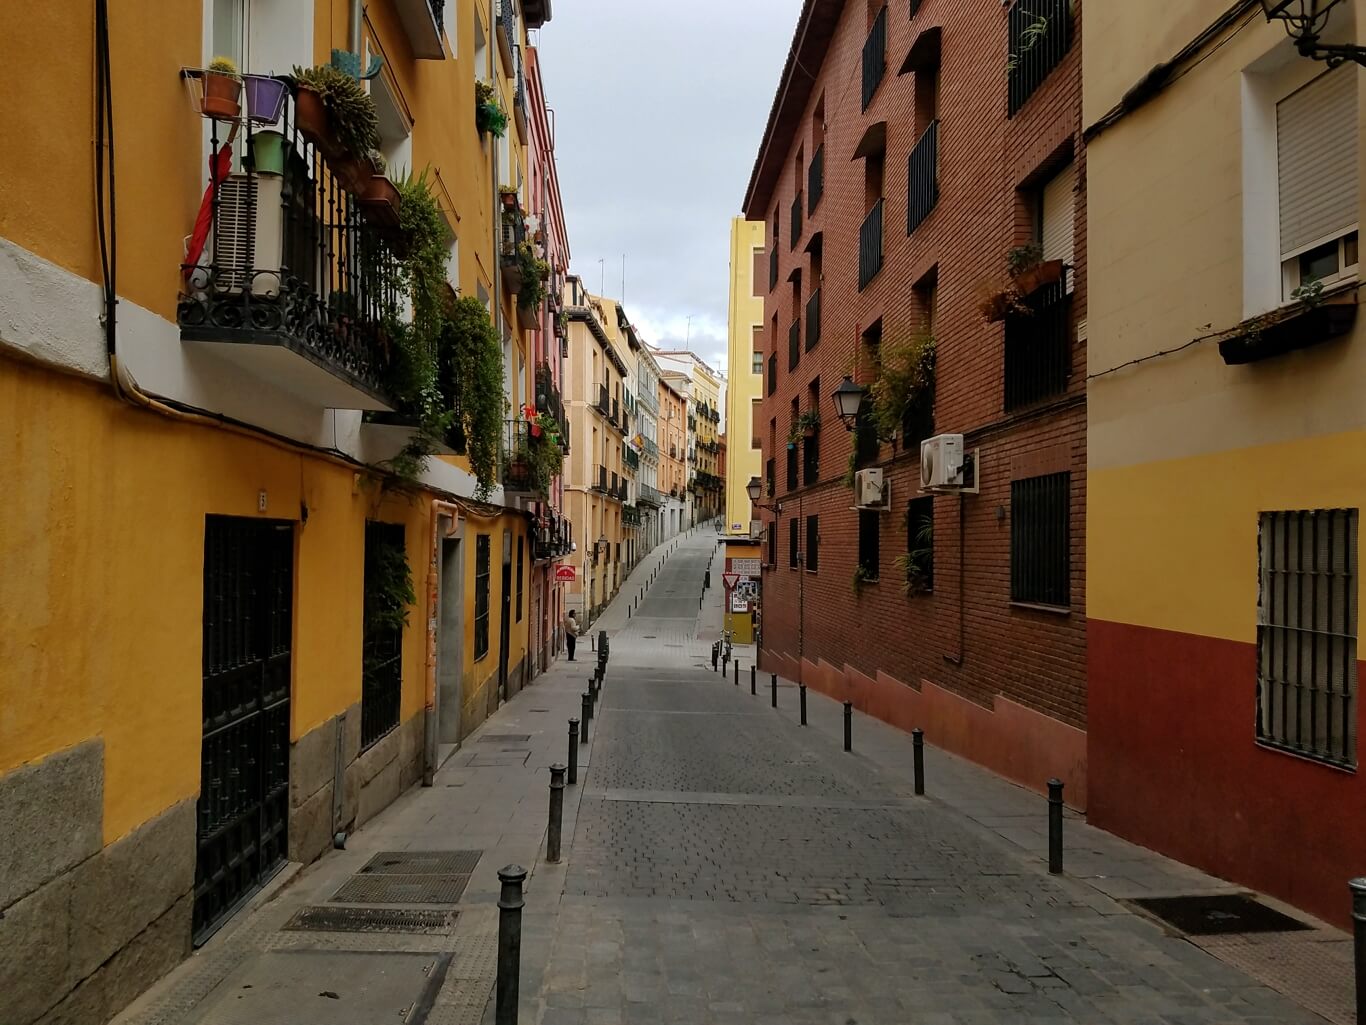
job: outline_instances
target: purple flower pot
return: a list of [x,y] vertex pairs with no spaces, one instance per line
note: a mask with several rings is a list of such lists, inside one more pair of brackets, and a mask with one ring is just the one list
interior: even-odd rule
[[275,124],[281,116],[287,88],[285,83],[279,79],[266,76],[248,74],[243,76],[247,101],[248,116],[251,121],[261,124]]

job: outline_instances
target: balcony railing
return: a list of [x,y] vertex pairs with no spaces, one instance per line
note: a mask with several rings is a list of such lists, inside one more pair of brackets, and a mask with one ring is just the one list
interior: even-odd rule
[[885,3],[874,20],[864,45],[862,55],[862,110],[866,110],[885,74],[887,37],[887,8]]
[[803,193],[799,190],[793,200],[790,212],[790,248],[795,249],[799,241],[802,231],[803,201]]
[[525,133],[527,129],[527,106],[525,77],[521,47],[514,42],[513,46],[515,71],[514,114],[520,130]]
[[767,390],[767,395],[771,396],[776,393],[777,387],[777,353],[771,353],[768,359]]
[[806,333],[805,348],[808,352],[815,348],[820,341],[821,329],[821,290],[818,288],[811,293],[806,304]]
[[823,144],[815,150],[808,168],[807,179],[807,211],[808,215],[814,212],[823,194],[824,180],[824,148]]
[[879,198],[862,223],[859,238],[859,289],[861,290],[869,284],[881,269],[883,261],[883,218],[884,200]]
[[619,426],[625,424],[622,418],[619,398],[613,397],[611,401],[611,411],[610,418],[613,424]]
[[638,505],[656,508],[660,508],[663,503],[663,496],[657,488],[643,483],[639,485]]
[[771,292],[776,286],[778,278],[778,244],[775,238],[770,254],[769,261],[769,291]]
[[788,363],[789,371],[795,370],[799,364],[801,352],[801,320],[797,317],[790,326],[788,341]]
[[606,417],[610,418],[611,414],[611,403],[608,389],[606,385],[600,385],[596,407],[599,413]]
[[596,490],[604,493],[608,491],[608,472],[606,466],[600,465],[597,468],[597,479]]
[[[321,407],[390,410],[397,404],[386,388],[392,345],[382,325],[400,313],[402,302],[399,267],[388,225],[369,220],[356,198],[334,176],[318,147],[298,130],[292,96],[272,134],[283,135],[280,173],[240,172],[216,180],[210,198],[211,223],[202,258],[193,266],[184,267],[185,285],[176,310],[182,341],[207,344],[252,374]],[[252,154],[258,134],[249,121],[237,141],[240,150]],[[211,165],[217,165],[224,142],[217,136],[218,122],[213,122]]]
[[1065,56],[1072,44],[1073,24],[1070,0],[1018,0],[1008,14],[1008,116],[1013,117]]
[[908,157],[907,232],[909,236],[928,217],[938,201],[938,186],[937,169],[938,159],[937,138],[939,121],[931,122]]
[[1067,273],[1065,269],[1058,281],[1042,287],[1022,300],[1029,312],[1014,312],[1006,315],[1004,327],[1004,365],[1005,409],[1012,410],[1063,393],[1071,370],[1071,304],[1067,286]]
[[395,0],[395,6],[409,41],[414,58],[442,60],[445,56],[442,40],[442,30],[446,0]]
[[517,258],[518,247],[526,240],[526,232],[525,221],[520,211],[506,211],[501,215],[500,236],[500,263],[505,288],[511,293],[520,292],[523,283],[521,265]]
[[638,471],[640,463],[640,456],[634,449],[627,447],[624,453],[624,461],[627,468]]
[[524,420],[512,420],[504,422],[501,481],[505,492],[545,497],[549,482],[536,480],[530,449],[533,445],[550,444],[543,438],[533,438],[531,434],[532,422]]
[[513,66],[514,48],[517,44],[516,15],[514,0],[499,0],[498,6],[497,21],[498,30],[496,34],[498,38],[499,47],[506,65],[510,70]]

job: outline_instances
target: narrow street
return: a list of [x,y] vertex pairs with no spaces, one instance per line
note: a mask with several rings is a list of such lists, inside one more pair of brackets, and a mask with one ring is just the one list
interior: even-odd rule
[[[283,882],[117,1020],[124,1025],[190,1021],[199,1025],[493,1022],[498,869],[513,862],[526,867],[520,1021],[529,1025],[612,1025],[616,1023],[933,1023],[941,1025],[1031,1022],[1299,1025],[1323,1020],[1110,896],[1229,891],[1224,884],[1068,820],[1068,874],[1050,877],[1042,851],[1045,801],[954,758],[927,751],[928,797],[912,795],[904,735],[856,715],[853,753],[842,752],[840,706],[811,692],[809,728],[798,725],[796,688],[783,680],[775,712],[766,674],[751,695],[747,651],[739,677],[712,672],[707,655],[721,623],[717,588],[699,600],[704,571],[717,578],[715,536],[703,527],[639,566],[571,665],[565,662],[506,705],[439,770],[434,788],[412,790],[330,856]],[[587,743],[579,745],[579,782],[565,790],[564,857],[558,865],[544,862],[548,765],[566,760],[567,717],[577,715],[599,628],[609,632],[612,659]],[[1307,933],[1328,965],[1348,953],[1339,933]],[[370,917],[343,930],[325,919],[341,914]]]

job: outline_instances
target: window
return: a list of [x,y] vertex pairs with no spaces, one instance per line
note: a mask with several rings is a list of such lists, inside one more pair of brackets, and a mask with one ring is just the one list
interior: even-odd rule
[[516,593],[516,621],[521,623],[523,616],[524,592],[524,538],[519,536],[517,544]]
[[757,350],[752,353],[752,373],[758,374],[762,375],[764,370],[764,356],[762,352]]
[[1008,116],[1013,117],[1063,59],[1070,48],[1073,33],[1072,0],[1018,0],[1008,13],[1008,54],[1007,58],[1008,92]]
[[806,569],[810,572],[818,572],[818,555],[819,539],[818,516],[806,516]]
[[[1036,241],[1040,244],[1044,261],[1060,260],[1070,268],[1074,262],[1074,237],[1076,174],[1075,164],[1069,162],[1062,170],[1047,182],[1039,192],[1039,209],[1036,221]],[[1073,287],[1069,275],[1068,292]]]
[[933,591],[933,496],[926,496],[908,500],[906,515],[907,546],[906,561],[906,589],[908,594],[925,593]]
[[775,495],[775,459],[769,458],[766,462],[765,475],[767,496],[771,498]]
[[1256,729],[1258,742],[1350,768],[1355,766],[1357,579],[1358,509],[1307,511],[1263,512],[1259,521],[1259,585],[1257,643],[1258,668]]
[[1070,472],[1060,472],[1011,482],[1011,600],[1018,602],[1064,607],[1070,605]]
[[789,564],[790,568],[796,568],[800,565],[799,542],[799,531],[800,527],[797,519],[793,518],[789,523]]
[[402,618],[408,611],[395,592],[394,585],[405,559],[405,539],[403,525],[368,521],[365,525],[363,614],[361,738],[362,748],[367,748],[398,726],[402,686]]
[[776,567],[777,535],[777,522],[770,524],[767,529],[767,561],[770,566]]
[[791,491],[799,488],[798,455],[798,442],[790,439],[787,444],[786,476],[787,490]]
[[885,4],[880,7],[874,18],[864,45],[862,55],[862,111],[867,109],[885,73],[887,40],[887,13]]
[[1294,290],[1315,280],[1328,285],[1357,274],[1358,244],[1357,75],[1341,68],[1325,73],[1277,104],[1276,115],[1280,251],[1284,300],[1292,299]]
[[490,566],[490,534],[478,534],[476,538],[475,591],[475,662],[483,658],[489,653]]
[[861,403],[857,414],[853,435],[855,469],[861,469],[877,461],[880,445],[876,421],[874,416],[872,399],[865,397]]
[[876,580],[879,575],[880,552],[879,547],[880,514],[877,510],[859,509],[858,514],[858,565],[866,581]]

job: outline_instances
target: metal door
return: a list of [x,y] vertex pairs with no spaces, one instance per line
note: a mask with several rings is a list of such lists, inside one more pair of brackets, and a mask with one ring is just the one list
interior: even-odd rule
[[509,686],[510,635],[512,611],[512,536],[510,531],[505,530],[503,540],[503,554],[500,597],[501,617],[499,657],[499,701],[506,701],[509,696]]
[[204,577],[201,783],[199,796],[193,934],[196,945],[203,942],[285,862],[287,852],[289,705],[291,682],[293,527],[289,522],[210,516],[206,518]]

